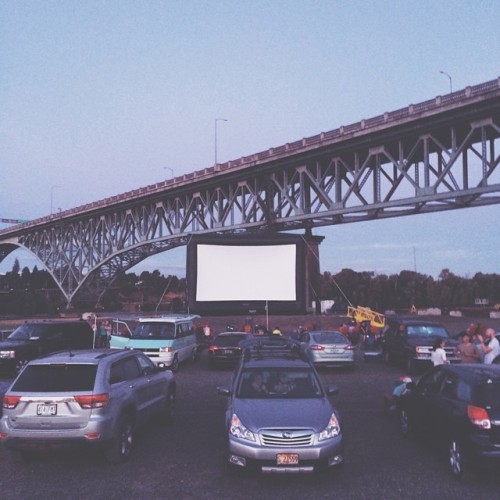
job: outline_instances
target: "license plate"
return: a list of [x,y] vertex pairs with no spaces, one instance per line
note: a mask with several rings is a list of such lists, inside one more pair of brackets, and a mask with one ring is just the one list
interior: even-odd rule
[[277,454],[277,465],[297,465],[299,461],[299,455],[297,454],[283,453],[281,454]]
[[57,414],[57,404],[38,404],[37,407],[37,415],[42,416],[52,416]]

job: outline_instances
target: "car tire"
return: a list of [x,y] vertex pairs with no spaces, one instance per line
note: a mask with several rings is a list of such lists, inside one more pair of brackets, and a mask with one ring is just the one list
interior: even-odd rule
[[177,354],[176,356],[175,354],[170,368],[173,373],[176,373],[179,369],[179,362]]
[[129,416],[124,416],[119,420],[117,428],[117,435],[108,445],[106,451],[106,459],[113,464],[126,462],[130,456],[132,451],[134,440],[134,429],[132,420]]
[[448,450],[448,458],[450,469],[453,475],[457,479],[463,479],[466,477],[468,469],[466,464],[466,460],[464,451],[462,446],[459,440],[455,438],[452,438],[449,443]]
[[399,424],[402,435],[407,438],[411,438],[414,434],[412,425],[407,411],[405,408],[401,408],[399,412]]

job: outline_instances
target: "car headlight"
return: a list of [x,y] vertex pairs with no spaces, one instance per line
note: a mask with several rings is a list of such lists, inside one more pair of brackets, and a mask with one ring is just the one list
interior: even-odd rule
[[15,358],[15,351],[0,351],[0,359],[11,359]]
[[320,441],[336,437],[340,434],[340,425],[338,420],[335,414],[332,414],[328,423],[328,424],[319,435],[319,441]]
[[231,435],[238,438],[256,442],[254,434],[245,427],[241,422],[237,415],[233,413],[231,420],[229,431]]

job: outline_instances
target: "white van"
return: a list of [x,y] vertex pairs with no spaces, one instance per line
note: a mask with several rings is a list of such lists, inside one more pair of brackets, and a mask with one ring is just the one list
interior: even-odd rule
[[195,360],[198,352],[198,347],[195,322],[201,316],[182,314],[171,314],[163,316],[140,318],[132,333],[131,338],[111,335],[110,342],[110,348],[121,348],[139,350],[143,352],[157,365],[162,363],[174,372],[178,371],[179,363],[186,360]]

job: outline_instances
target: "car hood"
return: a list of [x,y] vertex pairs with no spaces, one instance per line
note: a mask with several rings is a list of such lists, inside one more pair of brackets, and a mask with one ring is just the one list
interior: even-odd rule
[[0,351],[11,350],[12,350],[20,346],[22,346],[26,345],[29,341],[19,340],[7,340],[0,342]]
[[266,428],[311,428],[318,432],[324,429],[328,422],[334,410],[330,402],[326,399],[310,398],[312,399],[247,399],[235,400],[233,404],[233,410],[245,426],[254,432]]

